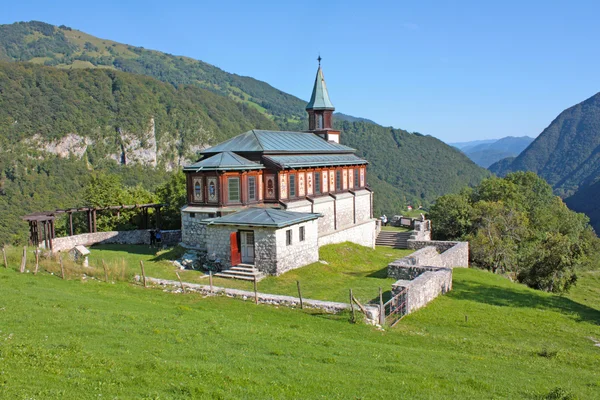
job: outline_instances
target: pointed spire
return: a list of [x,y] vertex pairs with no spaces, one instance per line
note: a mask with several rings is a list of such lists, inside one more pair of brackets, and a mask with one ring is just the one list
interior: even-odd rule
[[335,110],[335,108],[331,102],[329,96],[323,74],[320,64],[322,57],[318,56],[319,65],[313,89],[310,101],[309,102],[306,107],[306,110]]

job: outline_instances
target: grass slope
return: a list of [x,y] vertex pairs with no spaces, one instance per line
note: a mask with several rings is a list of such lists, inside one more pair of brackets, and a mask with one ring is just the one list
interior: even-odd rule
[[63,281],[47,274],[34,276],[0,268],[0,324],[0,397],[7,398],[247,398],[409,398],[414,399],[467,398],[566,398],[555,395],[564,394],[588,400],[600,396],[600,351],[588,337],[600,338],[599,279],[597,271],[585,274],[580,285],[568,298],[537,292],[484,271],[459,269],[454,272],[454,290],[431,303],[428,307],[402,320],[398,327],[381,332],[369,326],[348,324],[347,315],[333,316],[304,311],[264,306],[221,297],[207,299],[197,295],[174,295],[125,283],[107,284],[95,281]]

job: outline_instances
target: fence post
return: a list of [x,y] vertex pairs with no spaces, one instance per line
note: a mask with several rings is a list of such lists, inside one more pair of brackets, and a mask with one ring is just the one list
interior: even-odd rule
[[258,304],[258,300],[257,287],[257,282],[256,275],[254,275],[254,281],[253,279],[254,285],[255,302],[255,304]]
[[102,260],[103,269],[104,269],[105,278],[105,282],[108,283],[108,275],[107,266],[104,260]]
[[23,251],[23,253],[20,268],[20,272],[23,273],[25,272],[27,255],[26,248],[26,246],[24,246]]
[[298,292],[300,303],[300,308],[303,309],[303,301],[301,291],[300,283],[301,282],[297,281],[297,286]]
[[351,310],[351,322],[355,323],[354,322],[356,321],[355,316],[355,312],[353,302],[353,293],[352,289],[349,289],[349,295]]
[[213,292],[213,277],[212,270],[210,270],[209,273],[209,277],[210,291],[211,295]]
[[183,293],[184,294],[186,294],[186,290],[183,283],[181,278],[178,272],[176,270],[175,272],[176,274],[180,283]]
[[39,249],[36,249],[35,252],[35,257],[36,261],[34,275],[37,275],[39,268]]
[[63,266],[62,254],[59,253],[59,260],[61,271],[61,276],[63,280],[65,279],[64,264]]
[[380,315],[380,325],[383,326],[385,322],[385,310],[383,300],[382,289],[380,286],[379,291],[379,295]]
[[8,268],[7,258],[5,248],[4,246],[2,249],[4,265],[5,268]]
[[143,280],[143,284],[146,289],[147,286],[146,277],[144,267],[143,261],[141,260],[140,259],[140,263],[142,274]]

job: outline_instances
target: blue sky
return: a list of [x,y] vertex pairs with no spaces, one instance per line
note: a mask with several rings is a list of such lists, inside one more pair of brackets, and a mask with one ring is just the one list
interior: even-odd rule
[[100,2],[29,0],[12,1],[0,0],[0,23],[39,20],[58,25],[64,24],[99,37],[203,60],[227,71],[260,79],[284,91],[308,100],[316,69],[316,58],[320,51],[331,98],[338,111],[375,120],[379,123],[432,135],[449,142],[523,135],[536,136],[564,109],[582,101],[600,91],[599,61],[600,1],[511,0],[497,1],[301,1],[104,1]]

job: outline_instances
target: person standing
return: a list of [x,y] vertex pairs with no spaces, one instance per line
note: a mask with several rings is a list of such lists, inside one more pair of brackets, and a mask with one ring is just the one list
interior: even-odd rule
[[156,242],[156,233],[154,229],[150,229],[149,233],[150,235],[150,246],[151,248],[155,246]]
[[162,244],[162,233],[159,227],[156,231],[155,235],[156,239],[156,244],[158,248],[160,248]]

